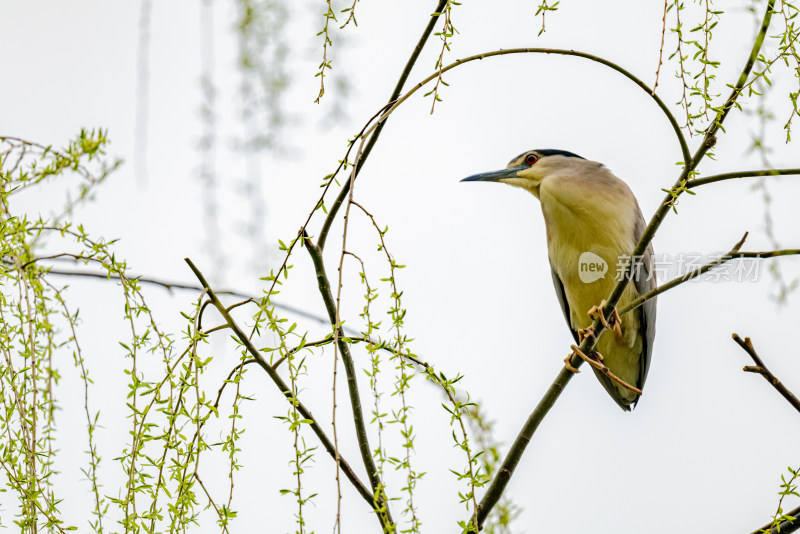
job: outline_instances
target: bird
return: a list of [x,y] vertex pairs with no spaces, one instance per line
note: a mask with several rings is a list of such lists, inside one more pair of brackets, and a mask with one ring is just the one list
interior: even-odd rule
[[[614,376],[642,391],[648,373],[655,335],[656,298],[645,301],[643,305],[625,314],[623,320],[602,317],[602,309],[616,284],[623,268],[644,232],[645,224],[638,202],[628,185],[601,163],[589,160],[569,151],[554,149],[537,149],[527,151],[512,159],[505,169],[476,174],[460,180],[464,182],[498,182],[521,188],[531,193],[539,200],[545,222],[548,254],[555,291],[566,321],[577,344],[586,336],[594,336],[591,325],[598,312],[604,324],[612,323],[612,330],[598,337],[592,359],[601,362]],[[638,297],[656,288],[653,247],[650,243],[641,258],[635,258],[631,279],[617,304],[622,308]],[[614,381],[601,370],[602,365],[593,365],[593,370],[606,391],[624,411],[630,411],[638,402],[640,394]],[[616,276],[610,271],[612,266],[619,266]],[[569,355],[565,361],[568,368],[577,372],[569,363]]]

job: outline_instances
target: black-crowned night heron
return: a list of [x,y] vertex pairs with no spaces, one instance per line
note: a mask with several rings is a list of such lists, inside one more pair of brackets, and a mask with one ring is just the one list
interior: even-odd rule
[[[592,322],[589,314],[611,293],[618,280],[614,273],[619,263],[628,259],[646,226],[636,199],[627,185],[600,163],[587,160],[568,151],[545,149],[528,151],[511,160],[506,169],[474,175],[462,180],[500,182],[526,189],[539,199],[545,221],[549,259],[557,296],[576,343],[580,340]],[[600,336],[594,349],[603,356],[602,362],[615,375],[628,384],[641,389],[647,376],[655,333],[656,299],[651,299],[635,310],[625,315],[620,328]],[[652,266],[653,252],[649,246],[619,302],[621,307],[657,286]],[[595,373],[606,390],[623,410],[629,410],[638,402],[639,394],[613,381],[595,368]]]

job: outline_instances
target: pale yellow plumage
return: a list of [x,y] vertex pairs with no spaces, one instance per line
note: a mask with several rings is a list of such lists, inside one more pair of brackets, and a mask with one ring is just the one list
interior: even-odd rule
[[[466,181],[498,181],[525,189],[539,198],[546,225],[548,252],[559,301],[574,335],[592,323],[587,312],[609,296],[617,282],[617,268],[619,261],[631,253],[643,230],[643,221],[636,199],[626,184],[599,163],[586,160],[571,153],[555,150],[537,150],[524,153],[510,162],[507,169],[473,176]],[[604,356],[603,363],[618,377],[629,384],[642,388],[646,376],[654,334],[655,304],[654,300],[624,317],[621,339],[610,331],[600,337],[594,349]],[[655,286],[655,280],[648,276],[651,272],[652,252],[650,247],[633,283],[628,285],[617,306],[624,306],[644,292]],[[598,378],[617,403],[626,411],[638,400],[638,394],[614,383],[598,372]],[[581,274],[582,256],[585,252],[606,266],[605,274],[589,281]]]

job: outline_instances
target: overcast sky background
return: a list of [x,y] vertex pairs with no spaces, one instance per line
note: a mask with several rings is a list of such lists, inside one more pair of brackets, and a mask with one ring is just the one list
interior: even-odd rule
[[[233,8],[229,3],[213,3],[213,79],[217,93],[218,145],[216,160],[226,270],[217,272],[205,241],[199,167],[202,2],[154,2],[151,21],[145,181],[134,173],[139,2],[57,1],[4,2],[0,16],[0,46],[4,51],[0,133],[61,147],[83,127],[107,127],[112,142],[108,153],[126,160],[75,218],[91,233],[120,240],[115,249],[135,273],[194,283],[183,257],[190,257],[220,285],[256,292],[263,287],[258,279],[281,262],[276,239],[291,240],[317,200],[321,179],[334,169],[353,135],[386,100],[435,2],[360,1],[357,27],[333,32],[331,91],[316,106],[322,3],[292,2],[283,32],[289,50],[285,66],[292,83],[281,104],[289,121],[279,132],[281,150],[250,157],[232,148],[242,134]],[[449,72],[435,114],[429,115],[431,101],[419,93],[393,114],[356,187],[356,197],[389,231],[386,241],[397,262],[408,266],[398,273],[413,350],[448,375],[464,374],[461,384],[496,423],[496,438],[508,445],[561,367],[571,340],[552,288],[539,202],[520,190],[493,184],[460,184],[460,177],[505,166],[508,159],[530,148],[562,148],[602,162],[630,185],[648,219],[677,175],[681,152],[669,125],[650,98],[622,76],[582,59],[526,55],[483,60]],[[731,339],[732,332],[751,337],[766,363],[793,391],[800,392],[800,360],[793,342],[800,317],[797,292],[781,307],[774,302],[775,285],[764,264],[758,282],[689,283],[660,297],[656,342],[645,394],[634,413],[622,413],[588,370],[576,376],[536,434],[507,491],[522,511],[514,532],[750,532],[774,514],[781,475],[800,464],[800,417],[762,378],[740,371],[751,360]],[[568,1],[547,18],[547,32],[539,38],[534,2],[507,1],[454,6],[455,39],[445,61],[500,48],[542,46],[582,50],[610,59],[652,85],[659,53],[662,7],[659,3]],[[236,488],[240,512],[230,532],[292,531],[293,500],[277,491],[290,486],[290,434],[272,416],[285,414],[285,402],[260,373],[252,369],[244,385],[257,400],[245,406],[247,430]],[[708,185],[681,199],[678,215],[670,214],[654,241],[655,252],[671,255],[725,252],[749,230],[746,250],[768,250],[762,196],[745,180]],[[83,314],[82,338],[92,366],[94,407],[102,409],[105,491],[115,492],[114,458],[127,436],[119,393],[124,387],[120,290],[96,281],[70,280],[71,294]],[[413,394],[416,470],[427,472],[416,497],[425,532],[452,532],[465,514],[451,469],[462,468],[437,391],[419,379]],[[711,58],[722,61],[715,92],[727,95],[749,52],[755,20],[738,1],[715,30]],[[759,156],[748,151],[755,118],[734,110],[719,137],[716,161],[704,161],[701,174],[761,168]],[[84,441],[66,438],[59,453],[64,516],[84,529],[89,487],[79,481]],[[769,179],[775,232],[783,248],[800,247],[796,177]],[[328,532],[334,522],[335,496],[330,458],[320,449],[306,481],[319,494],[308,509],[308,523],[316,532]],[[772,108],[778,116],[768,133],[774,167],[798,167],[798,147],[783,144],[791,75],[776,75]],[[329,421],[332,349],[311,357],[302,398],[322,421]],[[280,300],[320,315],[325,315],[307,254],[301,250]],[[368,273],[375,283],[386,275],[368,219],[354,216],[347,246],[368,258]],[[194,294],[145,288],[152,306],[166,328],[181,328],[177,310],[189,310]],[[343,532],[364,532],[376,526],[365,505],[349,488],[344,491]],[[355,328],[363,302],[355,262],[346,262],[343,314]],[[70,361],[65,360],[62,431],[78,434],[80,402],[70,399],[76,383]],[[440,43],[432,38],[409,79],[409,87],[432,72]],[[29,213],[48,212],[62,200],[45,188],[22,203]],[[669,105],[680,98],[672,63],[663,66],[658,92]],[[223,376],[237,362],[237,354],[221,337],[211,345]],[[340,397],[340,439],[345,456],[357,464],[352,432]],[[334,227],[325,255],[332,277],[341,247],[341,224]],[[798,278],[800,259],[777,259],[787,279]],[[240,191],[247,172],[259,179],[261,192]],[[261,237],[251,230],[252,205],[261,205]],[[334,90],[334,77],[347,78],[348,93]],[[318,325],[303,322],[312,339],[323,334]],[[400,481],[390,479],[389,494],[400,496]],[[668,34],[664,57],[675,47]]]

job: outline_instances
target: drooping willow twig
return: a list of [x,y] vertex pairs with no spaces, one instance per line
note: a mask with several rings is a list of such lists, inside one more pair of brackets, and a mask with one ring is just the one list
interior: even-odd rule
[[[227,309],[221,302],[202,274],[187,257],[186,262],[208,294],[213,304],[221,314],[236,337],[257,362],[266,372],[289,402],[296,404],[298,410],[305,420],[310,421],[309,426],[316,435],[326,450],[332,457],[336,457],[336,451],[334,446],[311,413],[293,393],[289,387],[265,359],[263,355],[256,347],[231,316]],[[373,493],[360,481],[354,471],[346,460],[339,455],[339,462],[342,470],[358,492],[373,509],[378,516],[383,528],[388,526],[382,518],[384,503],[376,500]]]

